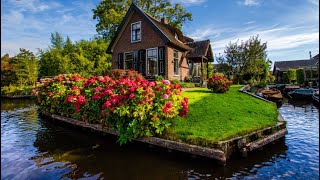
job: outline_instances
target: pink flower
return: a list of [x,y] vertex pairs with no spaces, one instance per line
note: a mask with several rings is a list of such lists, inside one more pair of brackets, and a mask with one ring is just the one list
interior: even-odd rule
[[105,78],[101,76],[98,76],[97,78],[100,83],[102,83],[106,82]]
[[133,99],[135,96],[135,94],[131,93],[129,97],[131,99]]
[[165,94],[163,95],[164,99],[167,99],[169,97],[167,96],[169,95]]
[[168,80],[163,80],[162,83],[166,85],[170,85],[170,81]]
[[110,101],[106,101],[103,105],[102,108],[109,108],[111,106],[111,102]]

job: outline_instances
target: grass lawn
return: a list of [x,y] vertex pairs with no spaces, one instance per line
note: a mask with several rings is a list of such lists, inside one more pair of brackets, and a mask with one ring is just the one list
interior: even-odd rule
[[232,138],[237,136],[246,134],[266,127],[275,125],[277,121],[278,112],[275,104],[266,102],[247,95],[238,91],[243,85],[232,85],[227,93],[220,94],[214,93],[205,88],[197,88],[191,89],[182,93],[184,97],[189,97],[189,112],[187,116],[183,118],[178,118],[174,119],[174,125],[168,130],[164,136],[164,138],[175,140],[180,140],[188,143],[200,145],[206,145],[209,143],[213,143]]

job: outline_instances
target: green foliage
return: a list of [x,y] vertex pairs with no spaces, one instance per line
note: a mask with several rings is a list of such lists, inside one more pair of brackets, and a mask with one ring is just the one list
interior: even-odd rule
[[105,75],[111,68],[111,55],[107,54],[106,51],[109,45],[101,38],[94,38],[90,40],[81,40],[73,44],[68,36],[65,42],[63,40],[64,38],[58,33],[52,33],[51,46],[46,50],[39,50],[40,58],[40,62],[39,77],[50,76],[54,76],[58,74],[73,73],[77,73],[87,77],[92,74],[101,75]]
[[62,50],[62,48],[64,45],[64,39],[62,35],[60,33],[56,32],[55,33],[51,33],[51,40],[52,48],[55,48],[59,50]]
[[34,87],[35,86],[18,85],[11,84],[7,86],[2,86],[1,89],[1,95],[8,96],[25,95],[31,95],[31,92]]
[[180,84],[180,80],[176,79],[174,79],[169,81],[173,84]]
[[289,83],[289,79],[288,72],[283,72],[282,75],[282,79],[284,83]]
[[14,57],[13,58],[12,66],[14,67],[14,71],[17,82],[16,84],[23,85],[34,85],[37,80],[38,76],[38,61],[32,52],[28,50],[21,48],[20,51],[21,52]]
[[296,70],[294,69],[290,69],[289,67],[289,70],[287,72],[289,80],[289,83],[295,83],[296,81]]
[[10,84],[14,84],[12,83],[16,82],[15,68],[13,64],[13,59],[9,57],[9,54],[5,54],[2,58],[1,56],[1,86],[8,86]]
[[172,84],[176,84],[180,85],[181,88],[194,88],[195,87],[194,83],[190,82],[182,82],[179,80],[175,79],[170,81]]
[[[97,20],[98,22],[96,26],[96,29],[99,34],[103,36],[105,40],[110,41],[114,36],[124,16],[131,4],[133,0],[102,0],[93,11],[93,19]],[[184,23],[192,20],[192,14],[184,9],[181,4],[177,3],[172,5],[169,0],[141,0],[136,2],[136,3],[141,9],[157,19],[164,17],[168,19],[169,24],[177,28],[181,28]]]
[[156,81],[160,81],[165,80],[165,77],[160,75],[156,76],[155,79]]
[[296,79],[298,84],[303,84],[305,80],[304,77],[304,70],[301,68],[297,69],[296,70]]
[[264,81],[267,77],[267,73],[270,69],[271,61],[267,60],[267,52],[266,54],[267,47],[267,43],[262,43],[260,39],[258,39],[259,35],[248,38],[250,39],[242,43],[238,44],[238,41],[234,43],[230,42],[227,46],[225,50],[226,56],[221,58],[225,58],[225,60],[218,60],[227,63],[231,74],[235,76],[233,81],[237,81],[238,83],[242,83],[250,81]]
[[182,88],[194,88],[195,87],[194,83],[188,82],[181,82],[179,83]]

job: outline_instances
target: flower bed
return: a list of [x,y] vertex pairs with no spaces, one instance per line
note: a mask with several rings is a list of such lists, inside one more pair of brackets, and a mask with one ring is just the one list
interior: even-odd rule
[[119,140],[121,144],[126,142],[128,138],[137,138],[145,136],[152,136],[161,135],[167,128],[171,126],[173,118],[179,115],[184,117],[188,112],[188,99],[181,96],[181,88],[179,84],[171,84],[168,80],[150,82],[139,77],[135,78],[124,77],[119,79],[113,79],[108,76],[92,76],[87,79],[78,75],[59,75],[54,78],[43,80],[41,84],[33,92],[37,97],[37,102],[41,109],[54,114],[66,115],[76,119],[95,124],[99,124],[110,127],[117,131],[120,135]]

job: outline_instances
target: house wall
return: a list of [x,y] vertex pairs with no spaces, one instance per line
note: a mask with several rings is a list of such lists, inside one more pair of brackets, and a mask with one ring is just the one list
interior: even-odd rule
[[[118,69],[118,53],[128,52],[157,47],[165,46],[165,55],[164,55],[166,63],[165,64],[165,70],[166,78],[170,80],[176,79],[180,80],[184,80],[185,76],[188,76],[189,71],[187,61],[185,57],[180,64],[180,70],[178,76],[174,76],[174,69],[173,56],[174,48],[171,47],[165,44],[163,40],[159,34],[155,31],[152,28],[137,12],[133,11],[133,13],[122,33],[114,46],[112,56],[112,69]],[[131,43],[131,24],[138,21],[141,21],[141,41],[139,42]],[[182,52],[178,50],[178,57],[181,61]]]
[[[159,34],[153,30],[151,26],[135,11],[134,10],[132,16],[129,20],[123,32],[120,36],[114,47],[112,55],[112,69],[117,69],[118,67],[117,58],[117,54],[120,53],[128,52],[157,47],[164,46],[165,44],[163,40]],[[139,42],[131,43],[131,24],[138,21],[141,21],[141,41]]]
[[184,53],[178,50],[178,58],[180,62],[179,76],[174,75],[174,62],[173,64],[174,59],[173,54],[174,56],[174,48],[170,46],[166,46],[165,48],[166,50],[167,58],[166,75],[169,80],[173,80],[175,79],[179,80],[184,81],[185,77],[189,75],[189,70],[187,62],[187,59],[184,57],[181,61],[181,57],[183,54]]

